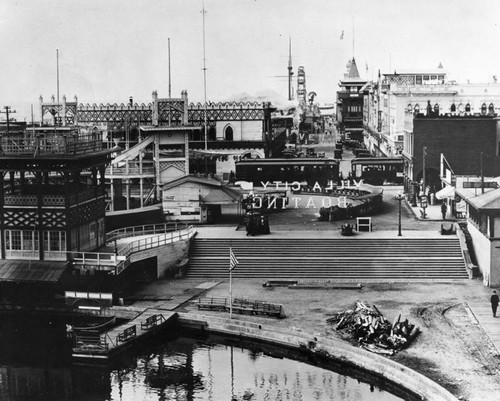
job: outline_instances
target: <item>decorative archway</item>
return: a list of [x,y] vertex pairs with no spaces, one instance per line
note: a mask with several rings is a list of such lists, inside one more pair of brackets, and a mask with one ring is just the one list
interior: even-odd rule
[[263,150],[258,149],[254,149],[252,150],[247,150],[240,154],[239,157],[243,159],[255,158],[257,159],[261,158],[265,158],[265,154],[264,154]]

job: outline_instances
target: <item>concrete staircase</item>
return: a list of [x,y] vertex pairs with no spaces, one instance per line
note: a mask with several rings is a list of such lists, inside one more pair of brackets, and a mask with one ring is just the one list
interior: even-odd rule
[[190,279],[225,280],[229,279],[229,245],[240,262],[232,273],[234,279],[244,279],[281,280],[285,279],[304,280],[361,281],[411,281],[468,279],[458,238],[454,236],[447,236],[442,238],[368,238],[300,239],[276,239],[256,238],[234,239],[210,239],[196,238],[192,243],[186,277]]

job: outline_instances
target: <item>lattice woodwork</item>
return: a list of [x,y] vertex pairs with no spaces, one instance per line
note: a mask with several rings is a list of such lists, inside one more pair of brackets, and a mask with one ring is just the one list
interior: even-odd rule
[[14,228],[18,229],[29,228],[33,229],[33,227],[38,226],[38,214],[37,210],[11,209],[4,209],[4,219],[3,224],[5,228]]
[[104,217],[105,213],[105,198],[99,198],[94,201],[85,203],[71,208],[70,209],[67,220],[68,221],[68,225],[72,227],[80,225],[87,222],[97,220]]
[[[119,104],[98,104],[75,105],[66,103],[66,124],[73,124],[76,119],[80,123],[94,124],[105,123],[112,125],[135,127],[139,125],[152,125],[153,104],[129,105]],[[228,121],[261,120],[265,118],[264,105],[260,103],[210,103],[207,107],[207,119],[212,127],[216,121]],[[182,125],[184,110],[184,104],[182,99],[160,99],[158,103],[158,119],[160,125],[168,125],[170,121],[173,126]],[[205,107],[200,103],[195,104],[191,103],[188,107],[188,125],[204,125]],[[47,103],[42,105],[42,114],[50,113],[50,110],[55,108],[62,113],[62,104]]]
[[65,216],[64,212],[60,211],[53,211],[49,210],[45,211],[46,210],[42,211],[42,216],[43,228],[47,229],[58,228],[65,228],[66,226]]
[[160,162],[160,171],[163,171],[169,168],[169,167],[173,167],[185,173],[185,162],[181,161],[176,161],[168,162],[164,161],[166,162]]
[[80,105],[78,109],[78,121],[82,123],[94,123],[92,124],[102,123],[115,124],[121,126],[136,127],[141,124],[145,125],[152,124],[152,112],[151,105],[145,106],[146,105],[139,106],[135,105],[133,109],[123,105],[119,106],[115,105],[95,105],[91,106],[87,104],[86,106]]
[[182,125],[184,112],[184,102],[180,99],[163,99],[158,101],[158,115],[159,125],[169,125],[178,126]]

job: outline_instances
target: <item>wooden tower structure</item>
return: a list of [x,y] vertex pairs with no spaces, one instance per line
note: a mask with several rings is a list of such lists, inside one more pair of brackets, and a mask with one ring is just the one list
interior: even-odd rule
[[45,127],[22,132],[11,132],[4,134],[1,138],[0,170],[2,181],[0,188],[0,260],[33,261],[57,261],[66,262],[70,251],[92,251],[103,245],[105,240],[104,218],[105,214],[105,170],[111,159],[112,150],[105,149],[101,132],[95,129],[82,129],[74,127]]

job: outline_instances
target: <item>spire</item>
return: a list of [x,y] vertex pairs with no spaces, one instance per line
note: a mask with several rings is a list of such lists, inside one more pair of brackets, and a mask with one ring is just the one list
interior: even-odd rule
[[291,37],[289,37],[289,52],[288,71],[288,101],[292,100],[292,79],[293,73],[292,69],[293,69],[292,65],[292,61],[291,42]]
[[360,78],[359,72],[355,61],[355,58],[353,57],[348,64],[348,72],[347,77],[350,78]]

